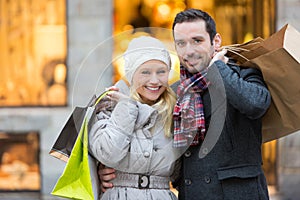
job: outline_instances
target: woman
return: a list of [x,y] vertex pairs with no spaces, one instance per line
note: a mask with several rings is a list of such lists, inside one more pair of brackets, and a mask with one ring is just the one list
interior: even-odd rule
[[111,92],[107,95],[109,99],[117,103],[110,112],[109,109],[101,111],[97,114],[97,120],[94,124],[89,134],[89,145],[90,151],[102,164],[116,169],[116,177],[113,181],[113,187],[100,196],[102,200],[109,199],[161,199],[165,200],[178,198],[170,191],[169,185],[170,177],[174,170],[174,161],[179,157],[172,147],[171,126],[172,128],[172,109],[176,100],[173,92],[168,83],[168,77],[171,65],[171,60],[168,52],[160,41],[154,38],[146,36],[142,36],[132,40],[129,45],[124,55],[125,65],[125,75],[129,84],[129,92],[127,85],[122,81],[110,88]]

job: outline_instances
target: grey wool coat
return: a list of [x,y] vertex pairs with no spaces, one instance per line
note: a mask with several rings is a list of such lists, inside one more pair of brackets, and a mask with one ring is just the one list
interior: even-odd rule
[[[172,137],[164,137],[163,121],[155,108],[132,100],[120,100],[111,110],[105,109],[97,114],[97,118],[89,133],[89,148],[92,155],[99,161],[105,165],[116,169],[117,173],[117,177],[113,180],[114,186],[101,195],[101,199],[118,200],[159,200],[175,200],[178,198],[169,190],[169,181],[174,169],[175,161],[179,156],[172,149]],[[160,181],[155,180],[158,188],[144,188],[140,189],[136,187],[128,187],[129,182],[135,185],[132,181],[136,175],[146,175],[152,177],[158,177],[163,179],[165,189],[163,189]],[[128,89],[124,82],[120,82],[116,86],[120,88],[121,92],[128,93]],[[129,178],[120,180],[122,177]],[[150,178],[150,185],[152,180]]]
[[204,108],[207,131],[207,135],[201,145],[189,147],[182,156],[181,175],[173,184],[179,191],[179,200],[269,200],[266,180],[262,168],[261,146],[262,142],[261,121],[262,117],[270,105],[271,97],[269,91],[264,83],[262,75],[259,70],[252,68],[244,69],[237,66],[228,66],[221,61],[217,61],[209,68],[208,75],[208,79],[210,83],[209,89],[202,96]]

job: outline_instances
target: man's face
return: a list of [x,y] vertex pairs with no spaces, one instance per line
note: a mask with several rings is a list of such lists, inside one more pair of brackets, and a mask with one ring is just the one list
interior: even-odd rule
[[211,42],[210,37],[206,29],[205,25],[205,21],[200,19],[201,20],[190,22],[177,23],[174,28],[174,35],[175,47],[181,64],[191,73],[195,73],[199,72],[208,67],[209,64],[213,56],[215,51],[220,44],[221,40],[219,33],[215,37],[212,45]]

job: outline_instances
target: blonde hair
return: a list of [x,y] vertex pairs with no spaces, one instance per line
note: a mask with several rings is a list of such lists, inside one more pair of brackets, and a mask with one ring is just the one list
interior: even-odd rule
[[[162,95],[161,93],[161,95],[156,103],[151,106],[156,109],[161,117],[162,120],[165,120],[163,121],[164,127],[164,134],[166,137],[170,137],[172,135],[173,115],[173,109],[176,102],[176,96],[174,92],[170,87],[171,86],[167,86],[166,89]],[[135,89],[132,88],[134,87],[130,87],[130,95],[133,99],[138,101],[142,103],[145,103]]]

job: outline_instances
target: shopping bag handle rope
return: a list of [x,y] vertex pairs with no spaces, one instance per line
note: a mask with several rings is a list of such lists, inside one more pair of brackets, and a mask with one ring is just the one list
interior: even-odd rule
[[104,92],[97,98],[97,100],[94,105],[97,105],[103,97],[107,95],[107,94],[112,91],[109,90]]

